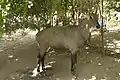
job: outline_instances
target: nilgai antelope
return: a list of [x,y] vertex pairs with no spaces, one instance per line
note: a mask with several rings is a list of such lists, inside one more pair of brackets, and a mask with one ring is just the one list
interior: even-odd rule
[[85,22],[87,23],[83,23],[86,25],[81,26],[83,25],[76,26],[72,25],[61,27],[55,26],[57,27],[51,27],[41,31],[38,31],[37,35],[36,33],[36,40],[39,48],[38,61],[37,71],[40,72],[40,65],[42,65],[42,70],[45,70],[44,59],[45,61],[45,55],[46,55],[48,51],[46,50],[50,47],[56,49],[65,49],[70,51],[71,55],[71,72],[74,71],[75,67],[76,69],[77,59],[77,53],[79,52],[80,48],[84,46],[84,42],[85,44],[86,42],[89,38],[89,29],[84,28],[88,25],[87,24],[88,21],[93,27],[100,28],[100,26],[98,22],[98,19],[94,16],[96,15],[90,15],[88,19]]

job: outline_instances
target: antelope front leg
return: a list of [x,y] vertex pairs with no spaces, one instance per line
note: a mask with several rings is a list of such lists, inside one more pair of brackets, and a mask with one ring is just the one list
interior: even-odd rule
[[38,57],[37,66],[37,72],[40,72],[40,60],[41,62],[40,58],[40,54],[38,54],[37,59]]
[[42,56],[41,60],[42,64],[42,70],[45,71],[45,65],[44,64],[45,56]]
[[77,59],[77,53],[73,54],[71,54],[71,72],[72,72],[76,69]]

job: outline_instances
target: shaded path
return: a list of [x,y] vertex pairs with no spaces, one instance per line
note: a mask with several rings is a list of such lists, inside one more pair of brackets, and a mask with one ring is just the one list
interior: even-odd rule
[[[62,54],[57,54],[51,53],[51,55],[47,55],[46,59],[46,63],[50,63],[51,61],[55,61],[54,65],[53,63],[52,65],[52,69],[48,70],[47,71],[47,76],[42,77],[40,76],[33,78],[29,77],[30,75],[30,71],[34,69],[36,61],[36,57],[38,52],[35,44],[33,43],[34,44],[30,43],[32,44],[27,45],[15,50],[14,57],[12,58],[11,59],[6,56],[5,55],[3,59],[0,63],[1,66],[2,64],[2,67],[0,67],[0,80],[7,80],[7,76],[8,78],[8,80],[20,80],[20,76],[21,78],[21,80],[72,80],[72,76],[69,69],[70,69],[70,55],[65,54],[61,53]],[[83,51],[78,57],[78,62],[77,69],[78,75],[80,79],[81,80],[90,80],[90,79],[91,78],[95,78],[91,80],[118,80],[120,79],[120,75],[119,77],[120,69],[119,71],[120,64],[113,59],[115,58],[107,57],[100,57],[102,56],[97,53],[93,52],[91,52],[87,54]],[[18,59],[17,61],[15,60]],[[102,79],[103,78],[105,79]]]
[[[38,53],[37,47],[34,41],[34,39],[29,41],[26,40],[26,44],[19,47],[17,47],[13,50],[14,49],[9,49],[5,51],[1,52],[0,53],[0,80],[72,80],[72,73],[71,75],[69,68],[70,70],[70,54],[65,53],[61,52],[58,54],[54,53],[56,52],[50,53],[50,54],[46,56],[46,64],[51,64],[52,68],[51,68],[46,72],[46,76],[44,76],[38,75],[38,76],[34,78],[30,77],[31,74],[30,74],[32,70],[33,70],[36,65],[36,57]],[[114,58],[106,56],[102,57],[97,51],[97,49],[93,49],[95,50],[83,50],[83,51],[79,53],[78,59],[77,70],[77,74],[80,79],[78,80],[120,80],[120,68],[119,70],[120,65],[119,62],[120,60],[118,60]]]

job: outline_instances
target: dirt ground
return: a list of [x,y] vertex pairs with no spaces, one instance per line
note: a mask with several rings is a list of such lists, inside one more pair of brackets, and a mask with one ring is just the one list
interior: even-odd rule
[[[46,65],[46,66],[50,66],[52,67],[48,67],[46,73],[40,75],[40,74],[35,77],[31,77],[32,74],[31,73],[36,66],[37,56],[38,52],[39,52],[36,44],[34,39],[34,35],[28,35],[30,36],[25,36],[24,38],[14,41],[9,41],[11,42],[5,41],[0,41],[0,80],[76,80],[74,79],[74,75],[71,74],[70,69],[70,54],[65,52],[59,52],[59,54],[55,52],[54,52],[47,54],[45,61]],[[75,79],[78,80],[120,80],[120,59],[108,56],[102,56],[100,51],[96,48],[89,49],[87,48],[85,49],[79,53],[78,54],[78,60],[76,76],[79,79]],[[118,53],[119,55],[119,48],[120,50],[119,43],[120,38],[118,33],[114,32],[110,32],[105,34],[105,41],[107,42],[106,44],[108,45],[107,48],[114,51],[114,52],[110,53],[113,54]],[[93,39],[92,42],[96,44],[99,44],[99,37],[94,37],[93,35]],[[112,45],[113,47],[108,47]]]

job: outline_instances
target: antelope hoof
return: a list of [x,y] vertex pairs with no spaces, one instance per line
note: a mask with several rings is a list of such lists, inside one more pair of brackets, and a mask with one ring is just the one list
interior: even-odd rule
[[74,70],[76,69],[71,69],[71,74],[73,74],[74,75],[76,71]]
[[75,65],[71,68],[71,72],[74,72],[76,68],[76,65]]
[[44,68],[41,70],[46,71],[46,69]]
[[39,68],[37,68],[37,72],[40,72]]

